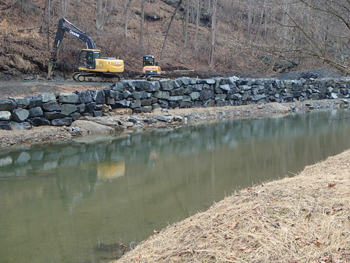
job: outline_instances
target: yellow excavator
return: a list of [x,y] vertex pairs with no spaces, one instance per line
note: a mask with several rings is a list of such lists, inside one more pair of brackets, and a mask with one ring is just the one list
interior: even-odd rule
[[53,48],[54,49],[51,53],[50,61],[48,69],[48,78],[51,78],[57,62],[59,50],[64,37],[65,32],[66,32],[82,41],[86,43],[86,49],[82,49],[79,54],[78,63],[78,72],[73,73],[72,78],[78,82],[117,82],[121,79],[117,74],[124,72],[124,62],[123,60],[110,57],[100,57],[100,50],[96,48],[96,45],[93,39],[86,33],[74,25],[64,18],[59,20],[59,21]]
[[158,79],[165,78],[165,76],[161,75],[161,68],[162,67],[158,66],[158,62],[155,62],[155,60],[154,56],[150,55],[146,55],[144,56],[143,57],[143,62],[142,75],[140,75],[136,78],[141,78],[149,80],[154,80]]

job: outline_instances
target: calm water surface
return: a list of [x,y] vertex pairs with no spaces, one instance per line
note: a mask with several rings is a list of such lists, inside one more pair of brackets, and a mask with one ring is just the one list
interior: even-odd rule
[[37,262],[41,263],[54,262],[99,262],[120,256],[119,242],[131,247],[153,234],[153,230],[159,230],[170,224],[207,209],[216,201],[221,200],[236,190],[257,183],[293,175],[301,171],[304,167],[341,152],[350,147],[350,131],[349,112],[340,110],[289,115],[285,117],[232,121],[181,128],[172,131],[166,130],[136,134],[122,138],[106,138],[102,140],[88,142],[81,140],[64,143],[0,150],[0,262]]

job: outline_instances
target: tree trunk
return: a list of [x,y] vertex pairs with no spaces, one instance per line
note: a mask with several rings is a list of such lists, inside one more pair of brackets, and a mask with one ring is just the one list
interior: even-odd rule
[[170,21],[169,24],[166,34],[163,45],[162,50],[161,57],[161,61],[164,57],[164,54],[167,40],[171,27],[173,21],[177,11],[181,5],[183,0],[180,0],[178,4],[175,9]]
[[180,62],[183,63],[183,54],[185,50],[187,44],[188,36],[188,32],[189,16],[190,0],[186,0],[186,13],[184,27],[184,44],[180,57]]
[[61,9],[62,17],[65,17],[66,15],[67,6],[69,1],[70,0],[61,0]]
[[140,33],[139,50],[139,54],[142,55],[143,49],[143,38],[144,22],[144,14],[145,4],[145,0],[142,0],[141,13],[141,24]]
[[199,27],[200,11],[200,0],[197,0],[197,4],[196,17],[196,25],[195,36],[194,47],[195,51],[198,51],[198,31]]
[[100,31],[104,30],[103,29],[103,15],[102,0],[97,0],[97,6],[96,23],[96,28]]
[[[107,1],[106,5],[106,10],[107,14],[106,23],[109,24],[111,23],[111,17],[113,12],[116,8],[116,4],[115,0],[110,0],[108,1]],[[108,3],[109,1],[109,4],[107,4]]]
[[248,4],[247,13],[248,11],[247,20],[247,37],[249,41],[250,39],[251,32],[252,20],[252,12],[251,7],[252,9],[251,2],[252,1],[248,1],[247,6]]
[[213,3],[213,11],[212,26],[211,28],[212,32],[211,43],[211,47],[209,61],[209,67],[212,68],[214,67],[214,50],[215,46],[216,30],[216,14],[217,4],[217,0],[214,0]]
[[263,8],[261,8],[261,13],[258,26],[256,31],[257,31],[253,41],[254,42],[256,41],[259,34],[260,28],[263,22],[263,18],[265,13],[265,0],[263,0]]
[[43,21],[42,21],[40,29],[40,33],[44,36],[46,36],[47,35],[49,31],[50,19],[50,13],[51,9],[50,4],[51,6],[51,0],[46,0],[44,13],[43,17]]
[[126,16],[125,25],[124,34],[127,39],[128,28],[129,14],[131,2],[134,0],[128,0],[126,7]]

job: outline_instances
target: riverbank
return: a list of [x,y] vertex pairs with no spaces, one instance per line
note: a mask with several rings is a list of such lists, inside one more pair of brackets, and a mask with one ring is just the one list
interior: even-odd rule
[[0,148],[4,148],[16,146],[23,144],[36,144],[40,143],[71,140],[82,136],[88,139],[90,135],[100,135],[109,134],[122,135],[147,130],[180,127],[186,125],[190,125],[226,119],[257,118],[262,118],[288,114],[294,112],[304,112],[314,110],[348,108],[348,100],[340,99],[329,100],[307,101],[300,102],[256,104],[236,106],[190,108],[179,108],[166,110],[159,108],[150,113],[133,114],[129,109],[106,109],[103,117],[82,117],[70,126],[45,126],[12,128],[12,130],[0,130]]
[[260,185],[244,189],[215,204],[208,210],[192,216],[183,221],[171,225],[153,235],[115,262],[294,262],[332,262],[337,263],[350,261],[350,159],[350,151],[348,150],[324,161],[307,167],[298,175],[292,178],[286,178],[272,182],[266,182]]
[[[350,152],[348,151],[324,162],[308,167],[299,175],[293,178],[288,178],[245,189],[212,206],[209,210],[172,225],[162,230],[156,229],[155,234],[141,243],[117,262],[203,262],[207,261],[224,262],[346,262],[350,254],[349,221],[349,183],[350,167],[349,161]],[[346,108],[348,104],[346,100],[324,100],[287,103],[275,103],[255,105],[179,109],[167,110],[158,109],[151,113],[133,114],[123,109],[109,111],[101,118],[85,118],[74,122],[72,126],[66,127],[43,126],[20,130],[14,128],[12,131],[0,130],[1,146],[5,148],[25,144],[32,144],[68,140],[84,137],[89,141],[90,135],[117,134],[121,135],[150,129],[171,128],[226,119],[257,118],[277,117],[295,112],[305,112],[314,110]]]

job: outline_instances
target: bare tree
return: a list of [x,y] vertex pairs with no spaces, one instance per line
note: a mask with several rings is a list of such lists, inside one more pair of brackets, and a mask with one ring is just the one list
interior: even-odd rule
[[195,35],[194,48],[196,52],[198,49],[198,30],[199,26],[200,12],[200,0],[197,0],[196,9],[196,26]]
[[212,68],[214,67],[214,53],[216,37],[216,19],[217,1],[219,0],[213,0],[213,10],[211,32],[212,30],[211,41],[210,53],[209,60],[209,67]]
[[167,41],[168,35],[169,35],[172,23],[177,12],[177,11],[181,5],[183,0],[179,0],[179,1],[176,7],[169,23],[169,24],[166,34],[163,44],[161,55],[161,61],[164,57],[164,54]]
[[144,14],[145,4],[145,0],[142,0],[141,9],[141,23],[140,32],[139,49],[139,53],[141,56],[143,49],[143,39],[144,23]]
[[68,3],[69,5],[69,0],[61,0],[61,9],[62,17],[65,17],[66,15],[67,9]]
[[277,3],[286,19],[279,21],[275,21],[281,26],[288,29],[288,34],[283,35],[283,39],[288,45],[289,52],[296,52],[305,58],[313,58],[324,62],[333,67],[346,73],[350,73],[350,66],[349,59],[350,53],[348,47],[350,35],[350,19],[349,15],[350,7],[350,1],[346,0],[335,0],[331,1],[323,0],[299,0],[295,2],[288,1],[276,0]]
[[128,31],[128,24],[129,18],[130,6],[133,0],[128,0],[126,7],[126,11],[125,26],[124,33],[125,37],[127,37]]
[[180,57],[180,62],[183,63],[183,54],[185,50],[187,44],[188,36],[188,30],[189,18],[190,0],[186,0],[186,13],[184,19],[184,26],[183,33],[184,43],[182,51]]
[[104,20],[103,15],[103,5],[102,0],[97,0],[97,4],[96,17],[96,28],[101,31],[103,30],[103,24]]
[[[50,18],[51,6],[51,0],[46,0],[45,4],[45,8],[43,18],[40,29],[40,33],[45,36],[46,34],[48,37],[49,33]],[[48,42],[49,44],[49,40],[48,38]]]
[[116,0],[107,0],[105,4],[105,9],[107,14],[106,17],[106,23],[109,24],[111,23],[111,19],[112,13],[116,10],[116,6],[117,6]]
[[247,36],[248,40],[250,39],[252,23],[252,18],[253,14],[252,7],[252,0],[248,0],[246,4],[247,4],[247,13],[248,11],[247,18]]

